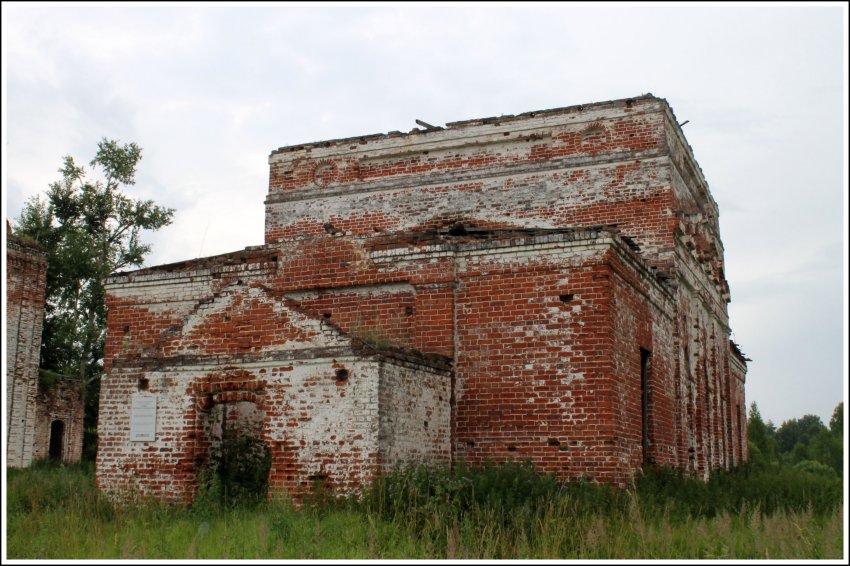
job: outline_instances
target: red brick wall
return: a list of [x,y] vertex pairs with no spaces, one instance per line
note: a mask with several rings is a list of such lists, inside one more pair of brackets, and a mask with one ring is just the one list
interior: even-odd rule
[[[270,191],[267,200],[266,242],[318,235],[330,230],[347,235],[397,233],[464,220],[489,228],[495,225],[553,227],[617,224],[646,248],[670,252],[675,218],[670,212],[672,204],[670,165],[666,159],[663,105],[653,99],[634,103],[632,107],[595,109],[549,117],[532,117],[518,123],[509,121],[484,125],[472,124],[455,133],[449,130],[428,134],[429,139],[397,141],[390,139],[350,146],[342,141],[327,147],[288,148],[271,155]],[[349,173],[328,178],[314,172],[330,167]],[[602,131],[602,136],[585,145],[579,140],[590,131]]]
[[296,308],[316,319],[324,319],[332,323],[348,334],[372,341],[388,341],[394,344],[411,346],[414,341],[415,301],[416,297],[412,286],[377,285],[373,287],[357,288],[344,287],[322,292],[306,293],[288,293]]
[[[724,276],[717,207],[667,102],[649,95],[633,99],[451,124],[445,129],[337,140],[277,150],[271,154],[265,247],[117,276],[109,287],[108,369],[101,409],[117,413],[106,424],[109,450],[98,463],[103,485],[118,485],[128,458],[126,418],[118,407],[140,376],[173,371],[182,376],[168,394],[176,435],[170,448],[181,455],[166,462],[158,451],[134,474],[137,479],[163,466],[191,493],[191,466],[197,467],[198,417],[190,399],[206,374],[239,369],[263,384],[264,437],[274,453],[273,489],[297,493],[312,476],[340,490],[354,489],[387,463],[408,457],[444,459],[441,434],[391,412],[417,390],[395,379],[406,395],[381,398],[382,372],[374,370],[355,394],[329,377],[342,355],[355,364],[354,337],[380,347],[405,348],[454,360],[448,400],[436,366],[428,370],[429,395],[411,400],[436,415],[450,408],[448,429],[452,461],[527,459],[563,477],[625,483],[644,461],[687,468],[699,476],[742,459],[747,432],[739,427],[738,406],[744,407],[745,365],[729,350],[728,289]],[[641,349],[649,353],[646,409],[641,395]],[[644,411],[649,444],[645,455],[642,435]]]
[[[612,349],[614,358],[613,377],[615,392],[613,413],[609,416],[615,425],[614,442],[623,449],[619,466],[621,470],[635,470],[645,462],[668,466],[679,466],[681,454],[675,432],[679,413],[676,403],[676,392],[679,386],[675,370],[676,354],[673,345],[675,338],[675,322],[672,316],[673,296],[660,291],[657,286],[652,285],[646,271],[626,260],[625,256],[611,255],[612,267],[610,274],[611,298],[609,304],[609,322],[613,339]],[[642,350],[648,352],[645,407],[642,390]],[[643,449],[644,411],[646,415],[646,432],[648,439],[648,454]]]
[[[270,187],[267,202],[267,242],[305,238],[325,231],[343,236],[365,236],[428,230],[459,222],[476,227],[539,227],[613,225],[639,246],[644,264],[682,282],[677,303],[681,313],[708,304],[697,320],[683,319],[669,334],[670,341],[688,348],[698,369],[665,384],[672,391],[665,401],[663,434],[678,438],[677,447],[660,459],[667,462],[679,461],[692,448],[695,470],[704,473],[731,460],[730,419],[731,394],[727,354],[717,349],[723,334],[728,335],[728,288],[723,271],[723,248],[719,238],[717,206],[668,105],[663,100],[651,97],[453,124],[447,130],[341,140],[280,149],[271,155]],[[687,420],[689,382],[692,393],[691,420]],[[680,418],[674,418],[668,403],[673,403]]]

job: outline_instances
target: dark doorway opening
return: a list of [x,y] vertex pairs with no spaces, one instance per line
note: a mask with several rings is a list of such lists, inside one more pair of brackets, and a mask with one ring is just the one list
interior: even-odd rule
[[201,471],[200,482],[208,497],[230,506],[242,503],[254,504],[265,499],[267,495],[269,474],[271,470],[271,450],[263,443],[263,424],[266,413],[253,401],[229,401],[215,404],[211,409],[204,425],[208,447],[206,467]]
[[64,422],[60,420],[54,420],[51,424],[49,444],[49,460],[62,460],[64,450]]

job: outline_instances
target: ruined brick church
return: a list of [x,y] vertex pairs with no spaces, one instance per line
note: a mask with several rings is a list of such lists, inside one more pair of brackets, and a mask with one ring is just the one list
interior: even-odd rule
[[339,493],[355,490],[376,475],[402,462],[445,463],[523,460],[563,478],[626,484],[644,463],[678,467],[700,477],[747,459],[744,381],[747,360],[730,339],[727,286],[716,204],[667,101],[645,94],[634,98],[451,123],[396,132],[283,147],[271,153],[264,244],[225,254],[113,275],[107,287],[108,333],[100,403],[97,482],[108,493],[138,492],[173,501],[191,501],[197,489],[197,476],[227,423],[259,437],[271,453],[270,492],[299,495],[319,481]]

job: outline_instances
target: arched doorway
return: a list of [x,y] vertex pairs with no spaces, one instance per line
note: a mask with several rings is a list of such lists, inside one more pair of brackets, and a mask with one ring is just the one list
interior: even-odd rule
[[203,430],[207,445],[205,482],[213,481],[211,485],[222,491],[215,496],[228,503],[247,500],[260,500],[266,497],[268,486],[268,479],[271,463],[271,453],[263,441],[263,424],[266,414],[254,400],[241,400],[239,401],[220,401],[215,403],[206,414]]
[[62,460],[64,453],[64,430],[65,426],[63,420],[55,420],[51,423],[48,455],[50,460]]

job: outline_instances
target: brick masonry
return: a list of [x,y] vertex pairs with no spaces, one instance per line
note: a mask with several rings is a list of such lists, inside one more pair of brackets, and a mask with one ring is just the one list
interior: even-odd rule
[[39,363],[46,290],[47,258],[42,248],[30,240],[14,235],[7,221],[6,244],[7,297],[6,316],[7,345],[6,350],[7,371],[6,382],[6,461],[8,466],[25,467],[40,459],[53,458],[68,462],[77,462],[82,458],[82,447],[84,410],[78,382],[60,380],[46,390],[39,387]]
[[38,371],[45,298],[45,289],[47,266],[46,255],[38,245],[13,235],[7,221],[6,232],[6,341],[6,443],[6,464],[13,467],[27,467],[33,462],[36,425],[36,401],[38,390]]
[[36,424],[34,444],[34,460],[54,458],[70,463],[81,461],[84,427],[84,408],[79,381],[69,380],[59,380],[45,390],[39,389],[36,405]]
[[[397,132],[281,148],[271,153],[265,244],[233,253],[114,275],[108,287],[107,375],[102,384],[97,478],[102,488],[113,493],[142,492],[185,502],[193,498],[196,475],[214,442],[207,416],[218,406],[241,402],[260,421],[259,432],[272,453],[271,490],[297,496],[318,480],[339,491],[356,490],[376,474],[403,461],[481,462],[526,459],[559,476],[625,484],[645,461],[683,468],[700,477],[746,459],[745,358],[729,339],[729,290],[725,279],[716,205],[666,100],[650,96],[448,124],[446,128]],[[158,398],[156,440],[130,442],[129,399],[143,391]]]

